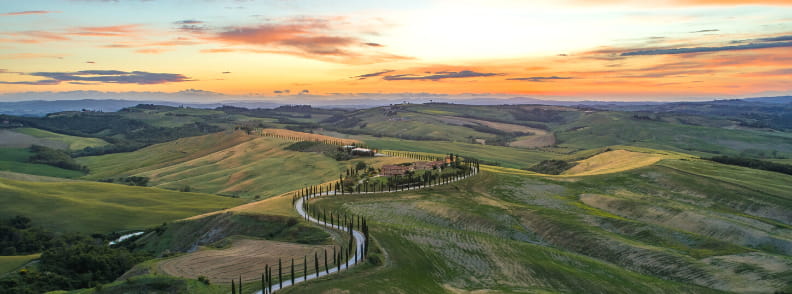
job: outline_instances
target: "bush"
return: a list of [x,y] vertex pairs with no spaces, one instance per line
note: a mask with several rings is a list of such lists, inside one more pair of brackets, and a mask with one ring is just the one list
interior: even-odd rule
[[367,258],[367,262],[371,264],[376,266],[381,265],[384,263],[384,260],[382,256],[378,254],[369,254]]
[[562,173],[577,164],[561,160],[544,160],[539,163],[527,169],[528,170],[540,173],[547,174],[557,175]]
[[87,173],[88,171],[87,167],[80,165],[67,153],[63,151],[50,148],[38,145],[31,145],[30,150],[33,154],[28,160],[28,162],[45,164],[65,169],[81,171]]

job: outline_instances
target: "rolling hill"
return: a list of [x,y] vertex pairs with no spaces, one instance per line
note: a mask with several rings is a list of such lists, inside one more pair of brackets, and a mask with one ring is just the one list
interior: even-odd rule
[[[92,179],[102,179],[129,176],[144,176],[150,179],[150,185],[162,188],[178,190],[188,186],[192,191],[250,198],[265,198],[302,188],[308,185],[314,185],[337,179],[342,172],[357,160],[347,161],[337,161],[330,157],[317,153],[292,151],[284,149],[295,141],[247,134],[241,131],[216,133],[204,136],[185,138],[170,142],[155,145],[133,152],[81,158],[79,162],[88,166],[92,172],[85,178]],[[363,158],[359,160],[375,165],[379,165],[392,161],[385,158]]]
[[[792,176],[718,164],[690,158],[676,158],[617,172],[586,176],[543,176],[521,172],[488,172],[453,185],[393,195],[332,197],[318,200],[317,204],[330,209],[344,210],[370,217],[375,238],[392,260],[387,267],[347,274],[334,279],[310,283],[290,289],[285,292],[363,291],[374,288],[386,292],[456,292],[463,291],[636,293],[702,293],[727,291],[763,293],[792,290],[788,277],[792,272],[792,229],[792,200],[788,193]],[[633,154],[613,151],[600,156],[632,158]]]
[[148,228],[166,222],[206,212],[235,206],[244,202],[242,200],[205,194],[177,192],[155,188],[135,187],[115,184],[88,182],[33,182],[9,180],[0,178],[0,216],[25,215],[45,228],[60,232],[106,233],[114,231],[141,229]]

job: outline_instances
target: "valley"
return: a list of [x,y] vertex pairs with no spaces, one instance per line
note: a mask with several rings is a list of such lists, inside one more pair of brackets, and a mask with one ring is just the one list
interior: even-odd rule
[[[110,113],[72,113],[65,126],[52,123],[65,113],[44,118],[4,118],[26,126],[4,131],[3,138],[25,138],[0,145],[0,214],[11,228],[16,214],[30,219],[30,224],[14,230],[19,234],[33,234],[33,230],[66,237],[77,232],[101,241],[129,231],[145,232],[109,249],[114,254],[131,254],[142,259],[112,279],[90,281],[91,285],[52,293],[105,293],[152,292],[227,293],[233,280],[240,293],[261,293],[265,267],[283,269],[282,280],[291,280],[291,259],[297,261],[297,279],[321,266],[320,259],[337,248],[353,250],[347,229],[328,229],[298,213],[304,200],[313,218],[349,221],[361,235],[364,219],[371,248],[356,266],[285,287],[276,293],[356,293],[374,290],[385,293],[484,293],[495,292],[564,293],[766,293],[791,291],[792,255],[792,175],[714,161],[710,158],[721,155],[785,164],[792,155],[788,130],[739,129],[728,123],[741,117],[699,116],[696,125],[681,123],[690,114],[670,112],[650,115],[622,110],[530,105],[477,106],[429,103],[351,110],[292,107],[252,110],[228,107],[207,110],[145,105]],[[21,287],[22,269],[41,275],[60,245],[46,243],[41,251],[6,251],[0,258],[0,284]],[[47,144],[83,168],[77,171],[30,161],[32,144]],[[143,129],[158,127],[156,140],[146,139],[126,124]],[[100,114],[120,123],[87,128]],[[460,175],[479,163],[479,173]],[[354,148],[372,153],[352,154]],[[278,259],[290,262],[277,268]],[[438,158],[441,166],[427,165]]]

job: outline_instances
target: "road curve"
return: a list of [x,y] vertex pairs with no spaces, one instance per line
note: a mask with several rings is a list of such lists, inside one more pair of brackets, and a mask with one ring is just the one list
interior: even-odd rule
[[[355,254],[345,263],[340,266],[340,270],[344,270],[355,265],[356,257],[358,262],[363,262],[363,250],[365,241],[365,237],[363,233],[357,230],[353,229],[353,234],[357,249]],[[298,214],[309,221],[323,226],[344,231],[349,228],[338,225],[332,225],[323,221],[314,218],[307,214],[303,207],[305,198],[299,197],[294,206]],[[321,271],[317,274],[315,273],[307,276],[295,277],[294,285],[302,282],[338,272],[337,266],[325,271]],[[281,283],[273,283],[272,288],[272,292],[282,289],[293,285],[291,279],[286,279]],[[336,194],[333,190],[322,194],[312,194],[310,198],[316,197],[331,196]],[[412,187],[405,190],[416,190],[441,185],[443,184],[435,184],[422,187]],[[474,169],[472,174],[465,177],[450,181],[448,183],[454,182],[465,179],[478,173],[478,169]],[[364,192],[352,194],[369,194],[395,192],[402,192],[401,191]],[[264,294],[263,289],[253,293],[258,294]]]

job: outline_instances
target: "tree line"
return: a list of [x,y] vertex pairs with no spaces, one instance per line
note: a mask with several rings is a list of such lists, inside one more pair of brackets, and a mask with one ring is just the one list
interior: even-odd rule
[[750,158],[733,156],[714,156],[716,157],[709,158],[709,160],[725,164],[741,166],[750,168],[763,170],[777,172],[792,175],[792,165],[778,163],[762,160]]

